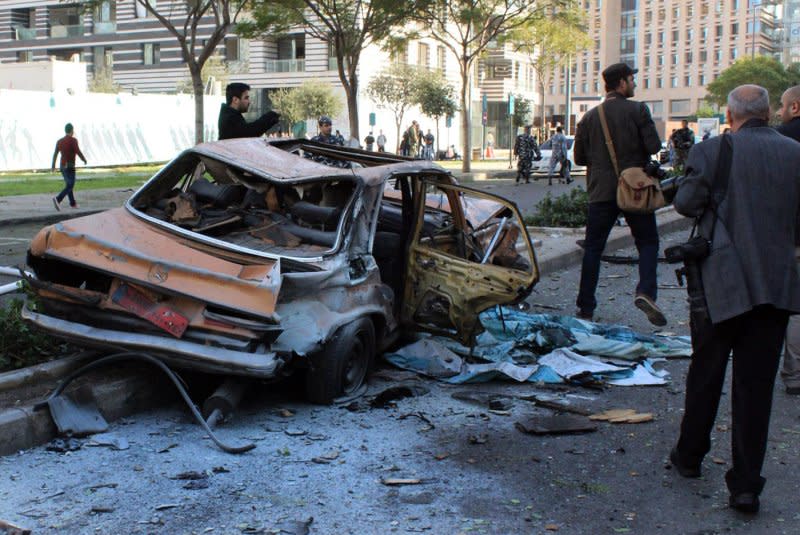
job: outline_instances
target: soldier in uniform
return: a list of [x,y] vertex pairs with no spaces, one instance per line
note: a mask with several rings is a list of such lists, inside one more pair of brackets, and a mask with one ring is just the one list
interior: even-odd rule
[[689,151],[694,144],[694,133],[688,126],[688,121],[684,120],[682,122],[682,127],[674,132],[670,139],[673,145],[675,153],[673,168],[683,171]]
[[[318,121],[319,130],[319,134],[311,138],[312,141],[334,145],[344,146],[343,137],[332,134],[332,121],[330,117],[326,116],[321,116]],[[350,162],[337,160],[325,156],[313,154],[306,152],[304,156],[315,161],[329,166],[347,168],[351,167]]]
[[515,184],[519,184],[521,178],[524,178],[525,182],[529,184],[532,164],[532,161],[540,161],[542,157],[535,138],[530,134],[531,126],[525,125],[523,133],[517,136],[514,147],[513,152],[518,158],[518,162],[517,166],[518,172],[516,177]]

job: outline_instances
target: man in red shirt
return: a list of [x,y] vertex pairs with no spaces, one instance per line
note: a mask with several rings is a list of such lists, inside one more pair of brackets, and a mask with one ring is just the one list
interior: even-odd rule
[[52,198],[56,210],[60,210],[60,203],[66,195],[72,208],[78,208],[73,193],[76,178],[75,167],[76,155],[80,157],[84,164],[88,162],[80,150],[77,139],[74,138],[74,129],[71,123],[65,124],[65,136],[57,141],[52,160],[51,169],[55,170],[56,159],[59,153],[61,154],[60,169],[62,175],[65,182],[65,187],[58,195]]

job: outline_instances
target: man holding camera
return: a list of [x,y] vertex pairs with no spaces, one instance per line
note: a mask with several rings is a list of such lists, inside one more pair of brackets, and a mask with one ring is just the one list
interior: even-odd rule
[[[726,475],[730,507],[745,513],[756,513],[759,508],[759,496],[765,481],[761,474],[766,447],[774,383],[789,314],[800,312],[800,282],[795,261],[794,248],[800,204],[800,145],[768,127],[769,97],[766,89],[755,85],[742,85],[729,93],[726,114],[733,134],[712,138],[692,148],[687,161],[687,174],[681,181],[673,203],[678,212],[689,217],[699,217],[699,234],[711,242],[706,257],[698,260],[709,323],[701,332],[696,332],[697,325],[692,326],[694,351],[687,376],[685,410],[676,447],[670,452],[670,461],[683,477],[700,477],[702,459],[710,450],[710,436],[719,405],[729,357],[733,352],[732,397],[732,465]],[[721,149],[723,165],[717,165]]]
[[[790,318],[786,333],[785,342],[783,366],[781,374],[787,394],[794,395],[800,395],[800,315],[795,315]],[[781,98],[781,107],[778,114],[782,124],[776,128],[783,135],[800,142],[800,85],[791,87],[784,92]],[[796,257],[800,263],[800,241],[796,241]]]
[[[588,214],[579,293],[576,301],[578,317],[591,320],[597,304],[595,294],[599,276],[601,257],[609,234],[621,211],[616,202],[619,178],[608,150],[598,107],[595,107],[584,115],[577,127],[574,149],[575,163],[587,166]],[[636,71],[623,62],[608,67],[602,73],[608,93],[602,106],[620,170],[632,167],[646,167],[652,155],[660,151],[661,143],[648,107],[644,103],[628,100],[634,96]],[[639,255],[639,278],[634,305],[645,313],[651,323],[661,326],[666,325],[666,319],[656,303],[657,293],[657,259],[659,248],[658,230],[654,213],[640,214],[622,212],[632,233]]]

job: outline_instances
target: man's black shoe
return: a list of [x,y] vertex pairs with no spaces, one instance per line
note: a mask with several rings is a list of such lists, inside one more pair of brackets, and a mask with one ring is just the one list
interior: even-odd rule
[[585,312],[579,309],[576,312],[575,316],[579,319],[580,319],[588,321],[592,321],[593,319],[593,313],[591,312]]
[[743,492],[745,493],[731,494],[729,498],[729,507],[743,513],[752,514],[758,513],[760,506],[759,496],[754,493],[750,492]]
[[800,395],[800,387],[789,387],[787,386],[785,390],[787,395]]
[[690,466],[683,463],[680,459],[677,448],[673,448],[670,453],[669,459],[671,464],[679,473],[682,477],[689,478],[697,478],[701,477],[701,471],[700,466]]

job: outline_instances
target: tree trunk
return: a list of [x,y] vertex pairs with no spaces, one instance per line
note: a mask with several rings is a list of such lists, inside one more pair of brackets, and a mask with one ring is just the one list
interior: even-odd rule
[[192,81],[195,109],[195,143],[198,144],[204,142],[204,86],[201,71],[201,67],[196,64],[193,67],[190,63],[190,72]]
[[540,139],[544,142],[545,122],[546,118],[545,105],[545,98],[546,100],[544,83],[540,83],[541,103],[541,122],[540,127],[541,131],[541,135]]
[[358,103],[358,94],[357,79],[351,79],[351,83],[346,90],[349,118],[350,136],[360,141],[359,126]]
[[470,109],[468,104],[469,78],[469,65],[465,65],[462,59],[461,72],[462,81],[461,94],[461,103],[462,149],[462,172],[467,173],[471,171],[471,150],[470,127]]
[[396,149],[395,153],[399,155],[400,153],[401,134],[400,134],[402,123],[402,119],[403,115],[402,112],[399,116],[395,115],[396,125]]
[[436,142],[434,159],[438,159],[438,156],[440,152],[440,131],[439,124],[440,116],[436,116],[435,120],[436,122]]

